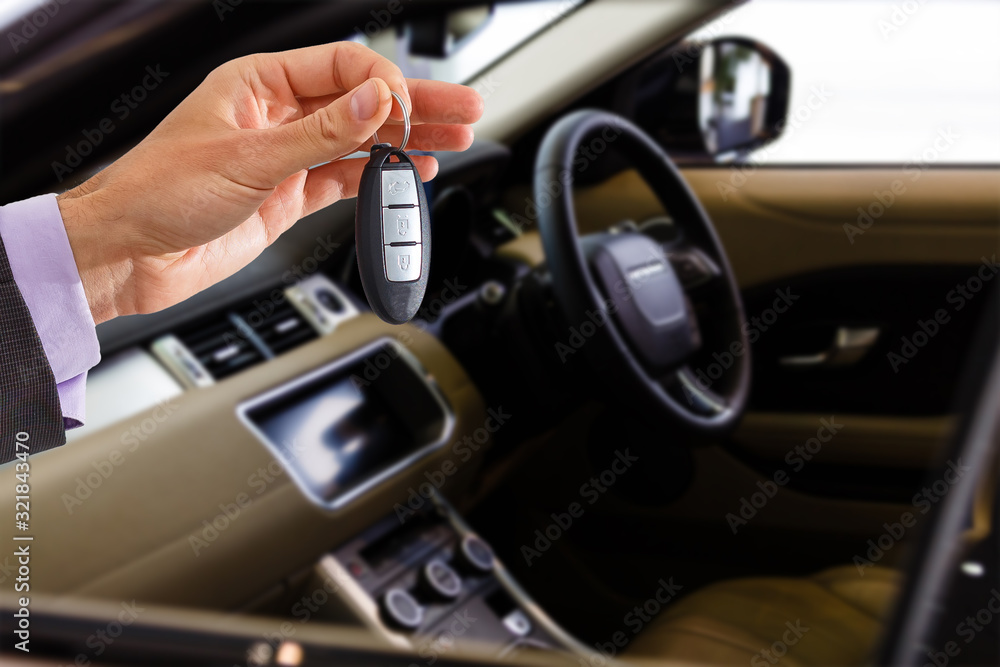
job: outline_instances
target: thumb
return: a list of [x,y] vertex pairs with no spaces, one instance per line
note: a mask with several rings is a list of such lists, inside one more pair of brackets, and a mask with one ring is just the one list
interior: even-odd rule
[[279,181],[297,172],[315,165],[333,160],[351,152],[370,138],[387,120],[392,107],[392,97],[388,86],[382,79],[374,78],[368,80],[330,104],[301,119],[275,128],[268,132],[271,148],[268,152],[272,169],[279,171]]

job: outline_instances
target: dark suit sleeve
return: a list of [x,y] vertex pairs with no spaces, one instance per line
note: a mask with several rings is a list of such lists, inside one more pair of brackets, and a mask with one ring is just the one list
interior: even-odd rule
[[3,243],[0,238],[0,347],[0,465],[15,458],[17,433],[28,433],[27,443],[32,454],[66,443],[65,431],[55,379],[28,309],[14,280]]

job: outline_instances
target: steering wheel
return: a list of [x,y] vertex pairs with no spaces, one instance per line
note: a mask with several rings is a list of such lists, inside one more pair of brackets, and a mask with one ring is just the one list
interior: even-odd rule
[[[651,137],[625,118],[600,110],[582,110],[563,117],[549,130],[538,152],[534,177],[534,194],[539,216],[539,228],[556,301],[565,319],[566,333],[555,349],[570,352],[582,351],[613,393],[629,402],[698,433],[717,434],[734,427],[745,409],[750,385],[750,352],[741,296],[725,253],[709,218],[668,156]],[[669,213],[672,224],[638,227],[632,224],[584,237],[579,236],[573,193],[575,174],[611,146],[640,173]]]

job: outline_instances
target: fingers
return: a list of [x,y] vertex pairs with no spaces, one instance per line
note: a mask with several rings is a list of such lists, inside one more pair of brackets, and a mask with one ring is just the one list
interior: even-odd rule
[[[417,79],[407,79],[413,106],[410,110],[410,121],[412,125],[429,124],[471,124],[477,122],[483,114],[484,104],[482,97],[474,90],[465,86],[437,81]],[[335,93],[316,97],[302,97],[298,100],[304,115],[308,115],[319,109],[327,106],[340,97],[340,93]],[[394,118],[389,124],[402,124],[402,118]],[[399,91],[390,83],[390,89]]]
[[266,130],[261,135],[264,146],[262,158],[256,168],[266,169],[273,183],[278,183],[297,171],[340,157],[353,151],[368,139],[385,121],[389,113],[391,96],[386,82],[379,78],[363,82],[349,93],[311,114],[295,121]]
[[[356,197],[362,171],[368,160],[362,159],[344,159],[309,170],[303,190],[305,203],[302,215],[309,215],[341,199]],[[416,155],[411,157],[423,182],[431,181],[438,173],[438,161],[433,157]]]
[[[424,151],[465,151],[473,144],[474,132],[472,128],[466,125],[422,125],[413,128],[406,147],[407,151],[415,150]],[[404,132],[403,127],[386,125],[378,130],[380,142],[399,146]],[[373,144],[373,140],[368,140],[358,149],[363,150],[369,150]]]
[[[428,124],[414,124],[406,149],[429,151],[464,151],[471,145],[474,135],[472,128],[466,125],[454,124]],[[404,132],[403,123],[390,121],[378,129],[379,140],[398,146]],[[310,114],[333,103],[340,96],[327,96],[300,101],[305,114]],[[373,141],[367,141],[358,148],[362,150],[369,150]]]
[[[266,80],[270,77],[284,77],[293,93],[299,98],[310,98],[340,94],[356,88],[366,80],[374,78],[383,79],[390,89],[402,95],[408,108],[412,108],[407,82],[399,68],[390,61],[362,45],[352,42],[336,42],[327,44],[276,53],[260,55],[262,64],[260,73],[263,83],[272,86],[281,82]],[[403,120],[397,108],[394,118]],[[274,69],[266,67],[266,63],[277,65]]]
[[412,100],[411,115],[411,123],[416,124],[426,123],[443,124],[472,124],[480,119],[484,110],[484,101],[476,91],[466,86],[438,81],[422,79],[408,79],[410,95]]
[[[473,132],[467,125],[476,122],[482,115],[483,101],[477,92],[468,87],[430,80],[410,79],[409,84],[415,107],[411,116],[412,131],[407,149],[433,151],[465,151],[472,144]],[[303,114],[307,116],[328,107],[339,99],[341,95],[325,95],[319,97],[298,99]],[[399,146],[403,133],[403,122],[390,120],[378,130],[380,141]],[[373,142],[369,141],[359,147],[366,150],[370,148]],[[398,105],[393,108],[398,111]]]

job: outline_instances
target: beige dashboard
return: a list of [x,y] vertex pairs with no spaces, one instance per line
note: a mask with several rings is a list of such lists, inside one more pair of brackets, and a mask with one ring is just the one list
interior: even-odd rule
[[[312,564],[320,554],[394,510],[392,504],[428,480],[424,472],[453,468],[442,487],[451,498],[462,498],[490,441],[457,454],[453,443],[481,428],[488,416],[482,398],[459,364],[433,336],[414,326],[393,327],[366,313],[343,323],[337,331],[283,355],[281,363],[262,364],[212,386],[192,389],[63,447],[31,457],[33,558],[31,592],[117,600],[134,598],[152,603],[220,609],[240,608],[264,588]],[[430,455],[353,500],[347,508],[334,512],[312,504],[236,414],[240,403],[387,337],[405,348],[418,360],[455,414],[449,439]],[[14,488],[13,465],[0,469],[0,486]],[[11,544],[12,527],[5,527],[0,538]],[[12,517],[13,494],[2,502]]]

